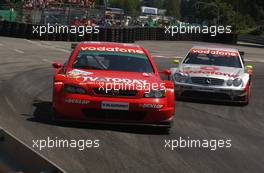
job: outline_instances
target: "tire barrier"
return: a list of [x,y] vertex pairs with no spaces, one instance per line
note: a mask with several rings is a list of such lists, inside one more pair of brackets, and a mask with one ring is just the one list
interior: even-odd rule
[[1,129],[0,130],[0,172],[11,173],[17,172],[34,173],[66,173],[66,171],[56,165],[27,146],[9,133]]
[[13,22],[4,21],[0,21],[0,36],[6,36],[10,37],[23,38],[35,40],[60,41],[70,41],[74,42],[85,41],[103,41],[114,42],[133,43],[136,41],[152,40],[156,40],[163,41],[161,40],[172,41],[200,41],[220,43],[235,44],[237,43],[237,34],[219,34],[213,37],[208,34],[174,34],[174,36],[165,33],[165,28],[159,28],[137,27],[124,27],[100,28],[100,32],[98,34],[92,33],[94,34],[84,34],[84,36],[81,36],[77,33],[68,33],[42,34],[41,36],[37,33],[33,33],[34,29],[39,26],[30,24]]
[[[264,36],[260,36],[259,38],[259,36],[247,35],[241,35],[238,37],[238,41],[246,42],[262,45],[264,45]],[[264,28],[263,29],[264,31]]]
[[1,22],[0,23],[0,33],[3,33],[3,27],[4,29],[3,24],[5,23]]

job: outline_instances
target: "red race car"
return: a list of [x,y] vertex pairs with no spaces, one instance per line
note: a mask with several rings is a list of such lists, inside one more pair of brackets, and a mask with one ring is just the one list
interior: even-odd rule
[[[53,86],[53,103],[54,117],[60,119],[105,123],[124,124],[146,125],[162,127],[169,129],[172,123],[174,114],[174,84],[170,81],[161,79],[157,68],[155,64],[147,50],[140,46],[131,44],[112,43],[102,42],[84,42],[73,45],[74,49],[69,59],[64,65],[54,62],[53,65],[55,72]],[[170,76],[170,70],[165,70],[160,73]]]

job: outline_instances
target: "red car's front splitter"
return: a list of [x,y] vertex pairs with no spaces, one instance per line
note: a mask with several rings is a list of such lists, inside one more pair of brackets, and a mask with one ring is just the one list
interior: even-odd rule
[[[82,96],[78,95],[78,96],[71,95],[71,96],[60,97],[60,100],[54,100],[53,105],[55,111],[59,117],[64,119],[71,120],[75,120],[91,122],[98,122],[124,124],[138,124],[170,126],[174,115],[174,103],[167,103],[167,98],[158,99],[152,98],[154,99],[147,98],[133,99],[121,98],[97,97]],[[124,102],[129,103],[129,110],[116,110],[102,109],[101,105],[102,101],[115,102]]]

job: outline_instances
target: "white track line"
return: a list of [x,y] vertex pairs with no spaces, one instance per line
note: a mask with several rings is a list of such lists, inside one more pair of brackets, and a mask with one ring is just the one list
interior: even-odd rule
[[35,42],[27,39],[24,40],[32,44],[35,44]]
[[161,55],[152,55],[153,57],[158,58],[167,58],[165,59],[169,58]]
[[170,59],[183,59],[183,57],[179,57],[181,56],[177,57],[164,56],[160,55],[152,55],[153,58],[157,58]]
[[11,103],[7,97],[4,97],[6,101],[6,102],[10,108],[11,108],[13,112],[17,113],[15,106]]
[[70,53],[71,51],[61,48],[55,47],[56,46],[49,44],[50,45],[45,44],[47,45],[41,44],[41,42],[33,41],[25,39],[26,41],[32,44],[34,44],[41,47],[55,50],[63,52]]
[[43,62],[46,62],[52,64],[50,63],[54,63],[53,62],[47,59],[42,59]]
[[19,52],[17,53],[23,54],[24,52],[23,51],[18,49],[14,49],[14,51]]

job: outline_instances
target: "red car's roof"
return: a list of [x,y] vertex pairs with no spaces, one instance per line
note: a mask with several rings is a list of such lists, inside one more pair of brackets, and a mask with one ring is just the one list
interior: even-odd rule
[[80,42],[82,43],[78,43],[76,48],[77,50],[90,51],[100,51],[117,52],[125,53],[140,54],[146,54],[146,52],[144,48],[138,45],[122,43],[104,42]]
[[90,41],[92,42],[82,42],[78,43],[78,46],[82,47],[83,46],[96,46],[94,47],[102,46],[117,47],[121,48],[134,49],[143,50],[141,46],[134,44],[123,43],[107,42],[96,42]]

